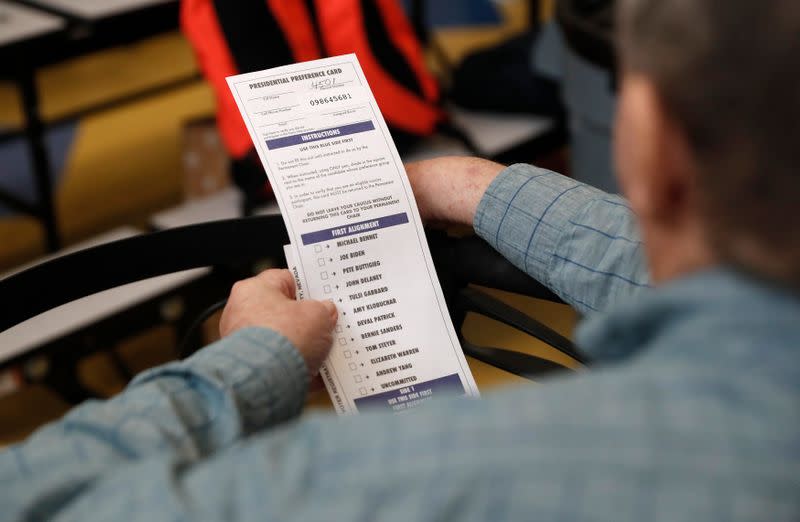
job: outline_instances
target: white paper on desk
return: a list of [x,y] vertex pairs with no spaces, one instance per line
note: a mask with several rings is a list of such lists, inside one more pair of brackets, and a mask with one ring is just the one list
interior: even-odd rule
[[355,55],[347,55],[271,69],[227,78],[229,85],[273,187],[292,243],[291,252],[296,274],[307,298],[332,300],[341,312],[332,352],[321,372],[338,413],[354,413],[367,407],[402,411],[427,399],[447,393],[477,396],[478,392],[449,317],[410,186],[403,165]]

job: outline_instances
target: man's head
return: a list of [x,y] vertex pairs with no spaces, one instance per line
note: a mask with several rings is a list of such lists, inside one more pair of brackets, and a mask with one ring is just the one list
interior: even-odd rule
[[618,0],[618,42],[622,75],[616,134],[616,156],[621,185],[640,219],[655,280],[667,279],[698,267],[718,262],[729,263],[800,287],[800,69],[800,0]]

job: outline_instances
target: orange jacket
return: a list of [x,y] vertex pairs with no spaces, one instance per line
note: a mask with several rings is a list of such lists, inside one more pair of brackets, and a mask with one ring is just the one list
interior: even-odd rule
[[[439,89],[436,81],[426,67],[423,52],[409,21],[397,0],[247,0],[263,2],[280,29],[295,61],[303,61],[355,52],[389,126],[413,135],[425,136],[431,134],[443,115],[438,107]],[[242,158],[251,150],[252,143],[225,80],[229,76],[251,71],[239,70],[236,59],[227,40],[213,0],[183,0],[181,8],[181,27],[194,48],[202,72],[213,88],[216,97],[218,126],[227,149],[234,158]],[[382,24],[394,53],[405,62],[404,66],[412,72],[416,90],[398,81],[376,55],[369,38],[367,24]],[[362,2],[371,2],[370,12],[378,12],[379,20],[367,20]],[[245,0],[219,0],[228,2]]]

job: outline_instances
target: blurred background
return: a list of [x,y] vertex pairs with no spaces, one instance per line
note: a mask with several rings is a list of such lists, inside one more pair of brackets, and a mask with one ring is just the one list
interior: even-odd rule
[[[149,232],[251,214],[278,213],[265,178],[219,88],[226,71],[230,74],[280,65],[331,49],[348,51],[349,41],[327,35],[324,17],[312,16],[304,34],[278,1],[231,2],[152,0],[0,0],[0,279],[51,256]],[[375,92],[405,162],[444,155],[476,155],[507,163],[528,161],[615,192],[609,150],[614,84],[608,37],[570,16],[587,12],[599,27],[610,24],[608,2],[537,0],[444,0],[364,1],[360,4],[369,49],[393,79],[420,100],[419,123],[426,119],[425,107],[443,115],[427,126],[394,119],[399,106],[385,93]],[[232,279],[283,261],[266,259],[256,266],[198,269],[124,287],[73,303],[0,333],[0,445],[13,442],[87,397],[107,397],[119,391],[134,374],[180,355],[176,347],[203,309],[224,295]],[[495,344],[573,369],[580,366],[575,360],[524,333],[481,315],[469,314],[461,330],[471,342]],[[484,291],[569,338],[577,316],[567,306],[505,289]],[[470,364],[482,389],[525,381],[517,375],[470,357]],[[210,316],[200,331],[202,343],[215,340],[217,316]],[[325,408],[330,403],[324,391],[309,398],[313,406]],[[324,45],[302,47],[309,35],[322,38]],[[0,295],[8,307],[20,296]],[[299,2],[314,15],[314,2]]]

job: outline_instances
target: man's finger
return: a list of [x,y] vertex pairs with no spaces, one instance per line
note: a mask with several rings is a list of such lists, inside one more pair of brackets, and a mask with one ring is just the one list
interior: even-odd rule
[[338,309],[334,303],[330,301],[322,301],[322,303],[330,317],[333,328],[338,321],[338,317],[339,313]]
[[326,326],[332,330],[338,320],[338,310],[334,304],[330,301],[305,300],[300,302],[300,306],[304,307],[308,312],[319,318],[318,320],[326,321]]
[[296,299],[296,291],[294,278],[289,270],[285,269],[269,269],[262,272],[256,277],[262,284],[280,292],[290,299]]

